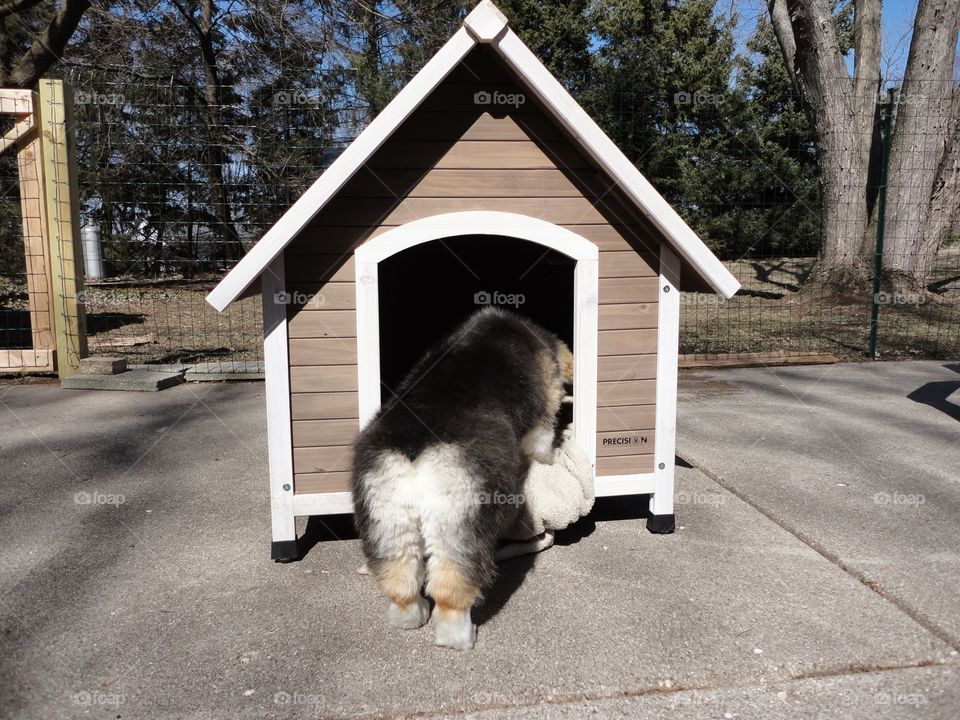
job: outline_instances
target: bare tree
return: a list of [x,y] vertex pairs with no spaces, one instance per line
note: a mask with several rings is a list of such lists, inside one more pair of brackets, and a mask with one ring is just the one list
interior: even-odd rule
[[224,104],[223,89],[218,62],[219,53],[216,41],[217,23],[223,18],[216,16],[216,5],[214,0],[200,0],[198,17],[194,15],[193,8],[174,0],[173,4],[186,22],[197,45],[202,63],[203,73],[203,96],[209,130],[204,164],[210,185],[212,202],[223,237],[215,247],[214,260],[238,260],[244,253],[232,214],[231,206],[227,191],[224,170],[226,159],[224,149],[224,127],[221,116],[221,109]]
[[888,219],[886,228],[883,265],[887,283],[896,291],[912,291],[924,287],[929,281],[939,247],[955,221],[960,203],[957,192],[960,152],[958,132],[958,105],[953,73],[960,15],[960,0],[921,0],[918,7],[913,39],[900,92],[889,166]]
[[[862,282],[868,275],[866,257],[873,245],[871,229],[871,154],[880,140],[878,118],[881,46],[880,26],[881,0],[853,0],[853,75],[848,72],[830,0],[768,0],[768,10],[786,64],[816,133],[819,172],[822,189],[822,256],[818,276],[840,287]],[[953,72],[960,0],[920,0],[898,110],[898,118],[891,148],[886,241],[884,257],[885,282],[892,288],[925,286],[938,247],[956,220],[956,174],[960,168],[956,139],[958,103],[954,102]]]
[[855,65],[853,77],[849,74],[844,60],[830,2],[826,0],[769,0],[770,16],[786,65],[816,133],[818,164],[822,189],[822,257],[820,272],[832,282],[843,285],[861,280],[863,272],[862,251],[869,220],[867,186],[870,150],[874,132],[877,93],[879,88],[880,34],[880,0],[860,0],[856,1],[854,41]]
[[63,0],[59,4],[37,0],[9,0],[0,6],[0,86],[32,87],[46,71],[60,60],[85,11],[91,6],[89,0]]

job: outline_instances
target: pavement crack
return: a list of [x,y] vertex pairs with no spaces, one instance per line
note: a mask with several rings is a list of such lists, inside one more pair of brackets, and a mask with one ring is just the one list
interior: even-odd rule
[[797,528],[716,473],[678,451],[678,455],[692,467],[745,503],[782,529],[793,536],[857,581],[870,591],[881,597],[937,638],[945,643],[954,650],[960,652],[960,639],[954,637],[950,633],[881,585],[877,580],[870,578],[860,570],[847,564],[839,556],[812,537]]
[[928,659],[890,664],[862,665],[850,665],[834,668],[766,678],[762,680],[752,679],[745,682],[736,682],[698,685],[674,685],[670,687],[659,687],[566,695],[559,697],[532,699],[528,702],[489,704],[454,710],[442,709],[402,714],[362,716],[362,720],[380,720],[387,718],[424,719],[450,717],[500,710],[511,710],[549,705],[569,705],[588,702],[599,702],[624,699],[675,695],[690,692],[704,692],[743,689],[757,687],[769,687],[815,679],[834,678],[871,673],[878,673],[921,668],[954,666],[958,665],[958,660],[949,659]]

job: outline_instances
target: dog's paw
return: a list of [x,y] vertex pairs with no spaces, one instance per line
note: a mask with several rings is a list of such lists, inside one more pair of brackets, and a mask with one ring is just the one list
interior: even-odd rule
[[556,452],[553,446],[553,432],[551,428],[535,427],[525,435],[521,442],[521,449],[523,453],[533,460],[541,464],[552,465],[554,462]]
[[533,460],[544,465],[553,465],[556,458],[556,451],[552,447],[548,449],[540,449],[531,456]]
[[391,626],[402,629],[416,629],[421,627],[429,620],[430,614],[429,602],[423,596],[418,596],[414,601],[404,607],[391,602],[388,612],[388,619]]
[[473,648],[476,641],[477,629],[470,619],[470,611],[466,611],[435,618],[436,629],[435,645],[460,650],[468,650]]

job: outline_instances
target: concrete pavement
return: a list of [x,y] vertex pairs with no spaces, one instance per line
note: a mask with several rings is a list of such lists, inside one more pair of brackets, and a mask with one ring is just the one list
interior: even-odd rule
[[[0,717],[214,718],[427,716],[492,718],[667,717],[675,718],[916,717],[953,718],[960,699],[957,678],[957,591],[956,474],[948,470],[960,424],[940,407],[904,398],[918,387],[960,377],[938,364],[913,363],[825,368],[726,371],[682,376],[680,453],[698,467],[679,470],[678,532],[670,537],[647,534],[639,502],[611,502],[558,538],[558,546],[533,559],[508,562],[488,603],[475,614],[481,623],[477,648],[468,654],[433,648],[431,626],[409,633],[386,628],[384,603],[368,579],[357,574],[360,547],[344,519],[312,524],[326,535],[298,564],[270,563],[262,383],[185,385],[153,395],[62,390],[51,386],[0,386],[0,408],[6,432],[0,434],[0,618]],[[889,441],[850,446],[863,418],[858,410],[893,430]],[[911,461],[922,468],[911,485],[898,481]],[[812,410],[790,404],[791,388]],[[821,403],[837,411],[817,418]]]

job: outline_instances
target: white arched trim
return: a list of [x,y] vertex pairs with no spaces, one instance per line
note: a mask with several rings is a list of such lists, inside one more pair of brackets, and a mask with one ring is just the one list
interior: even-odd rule
[[576,260],[598,260],[598,249],[596,245],[574,232],[544,220],[514,213],[495,211],[463,211],[436,215],[413,221],[391,229],[367,241],[355,250],[356,261],[377,263],[399,252],[423,243],[443,238],[467,235],[493,235],[510,237],[534,242],[562,253]]
[[509,237],[536,243],[557,251],[575,260],[574,281],[574,401],[573,424],[574,436],[595,468],[596,456],[598,304],[598,247],[575,232],[546,221],[519,214],[495,211],[465,211],[426,217],[391,229],[361,245],[355,250],[359,405],[360,427],[364,426],[381,405],[379,329],[379,262],[397,253],[424,243],[444,238],[469,235],[485,235]]

